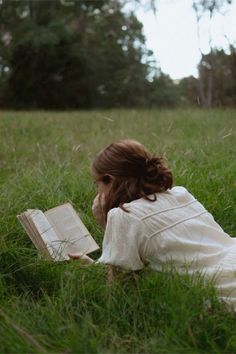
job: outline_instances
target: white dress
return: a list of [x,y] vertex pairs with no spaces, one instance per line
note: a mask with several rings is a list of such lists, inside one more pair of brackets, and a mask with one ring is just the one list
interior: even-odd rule
[[216,222],[213,217],[184,187],[177,186],[165,192],[156,194],[157,199],[154,203],[144,199],[139,199],[123,205],[130,212],[126,212],[119,208],[111,209],[108,214],[107,224],[103,241],[103,252],[97,262],[109,264],[131,270],[139,270],[148,264],[153,270],[161,271],[164,265],[171,262],[179,272],[186,271],[186,265],[190,275],[197,271],[210,278],[214,277],[215,285],[219,293],[219,297],[236,309],[236,240],[228,235]]

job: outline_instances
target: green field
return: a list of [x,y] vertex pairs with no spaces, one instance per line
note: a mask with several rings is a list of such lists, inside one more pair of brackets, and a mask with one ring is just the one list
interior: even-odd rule
[[[0,112],[0,312],[0,353],[209,353],[236,352],[236,317],[217,298],[212,284],[204,284],[199,274],[193,279],[186,275],[180,276],[174,272],[156,273],[148,269],[138,274],[122,274],[109,286],[106,281],[106,267],[101,265],[84,266],[76,262],[57,264],[42,260],[16,219],[16,215],[28,208],[38,208],[45,210],[69,200],[79,212],[84,222],[99,244],[102,240],[102,231],[96,224],[91,212],[91,204],[96,192],[89,170],[92,159],[96,152],[112,141],[121,138],[134,138],[141,141],[154,153],[165,155],[174,174],[175,185],[184,185],[199,199],[228,233],[236,237],[236,110],[189,110],[144,111],[128,110],[81,112]],[[96,252],[92,257],[97,258],[101,252]]]

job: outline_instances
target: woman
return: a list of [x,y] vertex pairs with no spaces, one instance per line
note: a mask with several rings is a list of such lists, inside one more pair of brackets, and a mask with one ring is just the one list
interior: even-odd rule
[[[236,240],[225,233],[215,221],[212,215],[183,187],[173,187],[173,180],[172,173],[165,164],[162,157],[152,156],[142,144],[133,140],[121,140],[110,145],[99,153],[95,158],[92,165],[92,174],[97,184],[98,194],[94,201],[93,212],[96,219],[105,229],[103,242],[102,255],[96,262],[107,264],[134,271],[142,269],[146,264],[156,271],[161,271],[164,265],[172,264],[178,272],[183,272],[187,269],[190,274],[201,272],[204,276],[215,279],[215,285],[221,298],[236,309]],[[92,263],[94,261],[90,257],[71,253],[70,258],[81,258],[85,261]]]

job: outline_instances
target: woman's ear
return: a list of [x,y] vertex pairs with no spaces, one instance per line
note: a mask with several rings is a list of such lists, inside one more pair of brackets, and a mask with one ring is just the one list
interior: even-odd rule
[[103,176],[102,179],[103,183],[108,184],[112,182],[113,182],[114,178],[114,176],[107,174]]

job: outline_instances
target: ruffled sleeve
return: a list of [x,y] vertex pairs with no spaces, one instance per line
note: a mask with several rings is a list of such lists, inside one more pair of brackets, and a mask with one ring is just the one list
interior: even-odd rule
[[129,213],[124,211],[120,208],[111,209],[108,214],[107,224],[104,236],[101,256],[97,262],[100,263],[109,264],[129,270],[139,270],[143,268],[144,264],[141,258],[143,258],[143,251],[146,240],[143,222]]

